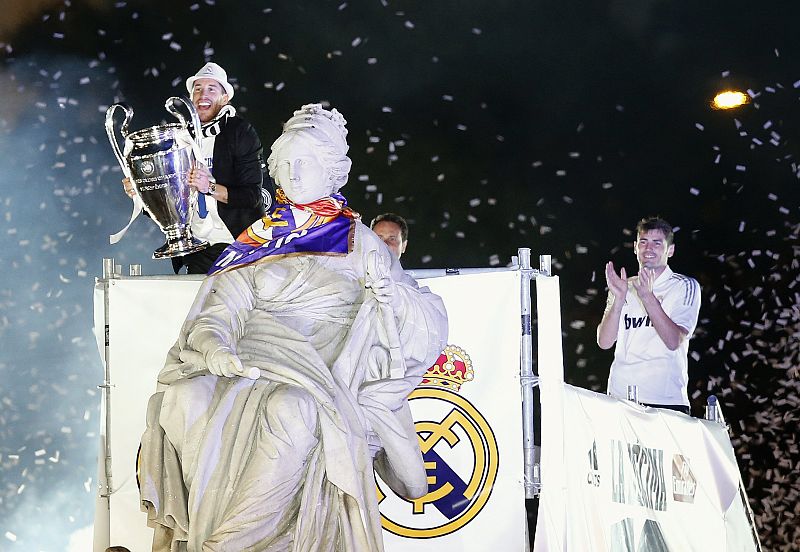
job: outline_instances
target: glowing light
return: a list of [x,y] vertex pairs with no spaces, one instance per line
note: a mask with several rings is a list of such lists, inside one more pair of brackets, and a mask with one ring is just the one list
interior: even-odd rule
[[749,102],[749,96],[746,94],[739,91],[728,90],[719,93],[715,96],[711,104],[714,109],[734,109]]

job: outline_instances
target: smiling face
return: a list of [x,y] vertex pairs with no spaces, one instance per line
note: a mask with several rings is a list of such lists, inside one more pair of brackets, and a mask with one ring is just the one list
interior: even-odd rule
[[201,122],[206,123],[214,119],[223,107],[227,104],[229,99],[223,87],[218,81],[208,78],[199,78],[194,83],[192,91],[192,102],[196,107]]
[[323,164],[312,141],[297,133],[293,133],[280,144],[279,149],[275,152],[275,179],[286,195],[293,203],[306,204],[329,195],[334,191],[333,184],[330,178],[329,172]]
[[674,244],[668,244],[665,236],[662,230],[654,229],[639,233],[637,239],[634,243],[634,251],[636,255],[641,269],[645,268],[652,269],[655,273],[656,277],[662,273],[667,264],[668,259],[674,254]]

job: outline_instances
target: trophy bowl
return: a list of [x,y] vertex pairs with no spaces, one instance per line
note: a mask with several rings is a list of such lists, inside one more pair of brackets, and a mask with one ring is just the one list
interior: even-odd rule
[[[201,129],[194,105],[182,98],[173,97],[167,100],[166,107],[180,122],[153,126],[129,133],[127,127],[134,111],[126,104],[113,104],[106,113],[106,130],[113,149],[124,172],[130,180],[140,199],[144,210],[166,236],[166,243],[154,251],[153,258],[157,259],[181,256],[201,250],[209,245],[207,241],[196,239],[191,233],[191,225],[197,194],[188,184],[188,175],[196,160],[195,152],[200,150],[189,131],[187,121],[172,105],[175,100],[181,101],[189,109],[196,137]],[[116,108],[123,108],[126,116],[120,130],[124,140],[124,150],[120,150],[115,134],[113,116]]]

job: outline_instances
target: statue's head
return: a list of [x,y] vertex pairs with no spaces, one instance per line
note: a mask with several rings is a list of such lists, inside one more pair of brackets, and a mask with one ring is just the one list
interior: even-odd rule
[[282,135],[273,143],[268,161],[269,173],[291,201],[302,204],[309,203],[338,191],[346,183],[351,166],[351,161],[346,155],[349,148],[346,141],[347,132],[345,119],[336,109],[326,110],[319,104],[309,104],[294,112],[293,117],[284,124]]

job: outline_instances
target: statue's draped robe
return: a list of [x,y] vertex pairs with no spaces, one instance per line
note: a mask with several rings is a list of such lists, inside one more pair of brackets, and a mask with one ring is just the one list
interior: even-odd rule
[[[383,547],[372,465],[397,493],[414,499],[427,493],[426,475],[406,398],[442,349],[447,335],[446,315],[440,299],[408,277],[378,238],[358,221],[355,226],[353,251],[345,256],[301,255],[271,259],[206,278],[158,379],[158,387],[148,406],[147,427],[142,443],[140,478],[142,500],[155,531],[154,551],[381,551]],[[205,356],[222,346],[236,353],[246,368],[259,368],[260,379],[216,377],[205,370]],[[390,271],[397,285],[398,308],[379,303],[365,285],[366,266],[376,260]]]

